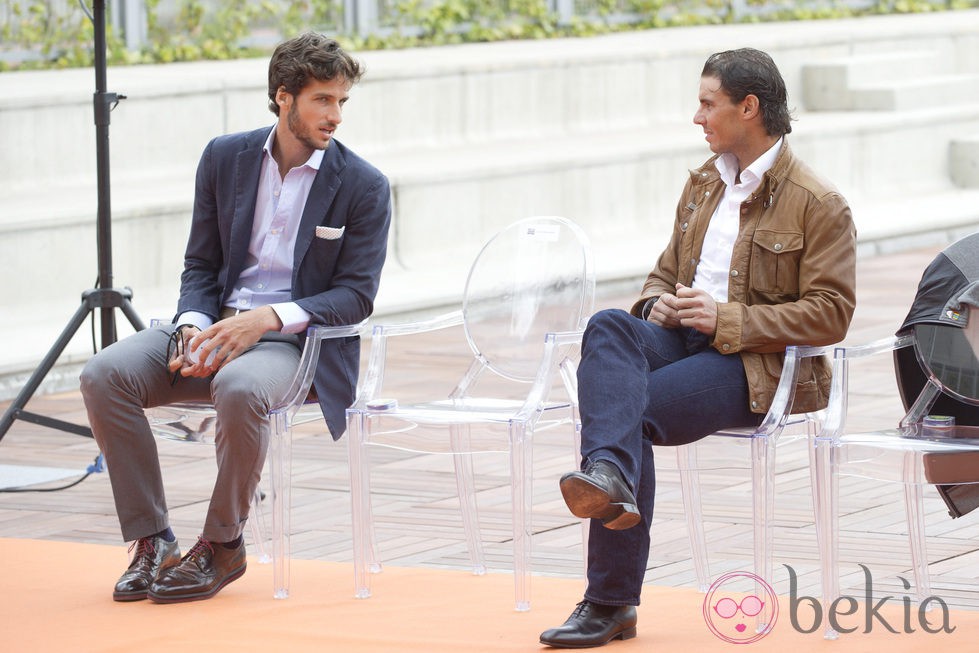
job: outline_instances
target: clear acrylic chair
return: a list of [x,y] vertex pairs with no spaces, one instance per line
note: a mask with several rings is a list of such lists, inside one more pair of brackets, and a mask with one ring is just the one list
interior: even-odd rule
[[[536,433],[565,425],[573,434],[575,465],[578,457],[575,358],[584,326],[592,310],[595,282],[587,239],[575,224],[560,217],[533,217],[509,225],[485,244],[469,270],[461,310],[432,319],[409,324],[373,326],[371,356],[355,403],[347,412],[347,435],[351,481],[355,590],[358,598],[370,597],[370,573],[380,571],[371,506],[370,448],[378,446],[420,452],[452,455],[465,535],[474,574],[486,572],[474,488],[472,454],[483,452],[508,453],[510,466],[513,560],[516,610],[530,609],[530,578],[533,441]],[[400,371],[385,367],[388,340],[461,326],[472,355],[472,361],[449,396],[409,402],[383,394],[385,374]],[[553,385],[562,385],[567,395],[558,401],[548,400]],[[432,365],[443,365],[443,358],[428,358]],[[416,376],[425,372],[414,368],[402,371]]]
[[[322,341],[326,339],[365,335],[369,329],[367,320],[355,325],[330,327],[318,326],[308,328],[299,366],[290,387],[269,413],[270,441],[267,462],[270,479],[270,494],[272,506],[272,550],[270,555],[267,549],[267,539],[261,491],[256,490],[248,523],[252,538],[258,548],[259,562],[273,562],[273,597],[286,599],[289,595],[290,529],[289,512],[291,484],[291,430],[293,426],[324,419],[311,387]],[[205,402],[180,402],[152,408],[145,412],[156,437],[186,442],[214,444],[216,416],[213,404]],[[153,320],[150,327],[160,321]]]
[[[949,424],[946,416],[928,415],[939,398],[950,399],[966,407],[979,407],[979,312],[967,327],[920,323],[905,335],[887,338],[866,345],[837,348],[834,357],[833,382],[825,422],[812,447],[814,502],[822,572],[823,606],[829,606],[840,596],[839,563],[839,476],[850,475],[899,484],[903,489],[915,589],[919,602],[931,594],[925,539],[923,485],[969,484],[979,482],[979,425]],[[911,350],[927,380],[916,397],[904,398],[889,364]],[[864,417],[858,407],[888,398],[899,407],[894,422],[882,425]],[[838,635],[827,619],[823,636],[834,640]],[[898,423],[902,402],[908,410]]]
[[[750,467],[752,487],[752,512],[754,573],[771,584],[773,576],[773,535],[776,446],[789,438],[795,439],[815,435],[822,412],[793,413],[794,396],[801,368],[807,359],[828,355],[834,351],[834,346],[813,347],[807,346],[791,346],[786,349],[780,380],[768,411],[758,428],[734,428],[717,431],[707,438],[691,444],[675,447],[681,487],[681,493],[691,548],[691,555],[699,590],[706,593],[712,583],[703,523],[699,471]],[[725,457],[724,462],[702,462],[697,453],[699,447],[717,447],[715,436],[727,438],[736,445],[745,445],[749,450],[747,463],[733,463]],[[767,626],[771,617],[771,606],[766,605],[756,617],[758,632]],[[759,587],[756,594],[762,597],[762,591]]]

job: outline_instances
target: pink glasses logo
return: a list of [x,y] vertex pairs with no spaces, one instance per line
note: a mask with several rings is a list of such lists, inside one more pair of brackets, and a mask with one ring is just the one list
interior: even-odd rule
[[[748,644],[759,640],[772,631],[778,616],[778,601],[773,589],[762,578],[747,572],[732,572],[722,576],[710,586],[703,604],[703,613],[707,626],[715,636],[727,642],[735,644]],[[735,591],[743,587],[745,580],[751,581],[754,588],[754,594]]]

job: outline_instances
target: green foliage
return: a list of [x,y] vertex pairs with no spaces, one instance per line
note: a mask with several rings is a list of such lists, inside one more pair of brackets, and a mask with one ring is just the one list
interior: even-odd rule
[[[550,0],[387,0],[381,8],[383,29],[368,35],[344,34],[343,0],[176,0],[176,14],[161,20],[159,0],[146,0],[147,37],[145,46],[138,52],[128,51],[120,38],[107,25],[107,59],[112,65],[236,58],[266,54],[274,43],[310,28],[336,35],[344,46],[354,49],[383,49],[511,39],[538,39],[565,36],[589,36],[616,31],[690,25],[781,20],[810,20],[849,17],[863,14],[908,13],[979,7],[979,0],[946,0],[939,6],[932,0],[880,0],[869,9],[858,11],[835,0],[807,4],[778,0],[747,0],[747,12],[735,14],[733,0],[577,0],[576,14],[562,24]],[[93,27],[83,12],[63,10],[63,0],[0,0],[0,70],[89,66],[92,62]]]
[[374,36],[362,41],[361,45],[371,48],[410,47],[424,45],[439,45],[496,40],[542,38],[558,33],[557,17],[550,11],[546,0],[510,0],[506,9],[502,3],[492,0],[399,0],[394,6],[394,31],[383,37]]
[[221,0],[210,14],[200,0],[179,0],[173,26],[160,23],[156,10],[160,0],[146,0],[148,17],[148,43],[138,55],[139,62],[165,63],[209,59],[229,59],[259,54],[260,50],[240,45],[257,23],[273,13],[273,4],[266,2],[253,2],[249,0]]
[[[45,68],[59,68],[86,66],[92,64],[92,56],[87,45],[93,38],[93,30],[90,22],[79,12],[72,14],[57,10],[55,3],[50,0],[27,0],[13,3],[6,7],[0,6],[0,15],[7,15],[0,29],[0,42],[7,48],[38,52],[45,61]],[[0,59],[0,70],[6,65]]]

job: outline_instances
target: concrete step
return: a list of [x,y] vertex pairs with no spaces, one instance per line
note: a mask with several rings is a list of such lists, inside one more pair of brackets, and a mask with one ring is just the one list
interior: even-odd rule
[[979,188],[979,133],[973,135],[955,138],[950,145],[950,177],[956,185],[965,188]]
[[[816,112],[800,114],[790,138],[798,153],[834,182],[847,197],[885,198],[894,194],[911,195],[951,185],[950,164],[950,148],[952,142],[966,135],[979,133],[979,103],[969,105],[950,105],[894,112],[860,111]],[[914,165],[908,163],[908,153],[914,153]]]
[[[823,94],[836,98],[848,84],[873,82],[889,73],[909,77],[927,73],[936,59],[947,74],[979,71],[979,11],[850,20],[673,28],[586,38],[521,41],[357,53],[369,72],[353,90],[340,134],[345,141],[364,154],[576,134],[645,128],[666,121],[688,121],[695,109],[696,82],[706,53],[749,43],[773,53],[785,77],[792,99],[806,96],[805,69],[823,60],[836,61],[856,52],[868,63],[844,74],[850,81],[835,81]],[[107,76],[107,90],[128,96],[110,116],[111,161],[120,169],[194,168],[204,144],[215,134],[252,128],[274,120],[267,110],[267,59],[111,67]],[[2,73],[0,80],[0,181],[4,188],[77,178],[95,179],[95,135],[92,102],[94,83],[91,69]],[[809,110],[851,107],[805,102]]]
[[805,64],[802,68],[803,96],[806,108],[811,111],[854,110],[852,93],[855,88],[872,84],[883,84],[934,75],[937,70],[941,70],[942,61],[938,52],[930,50],[911,51],[874,52],[838,58],[824,59]]
[[850,90],[851,109],[856,110],[894,111],[907,110],[928,106],[939,107],[957,104],[974,104],[979,102],[979,75],[954,74],[907,79],[854,86]]

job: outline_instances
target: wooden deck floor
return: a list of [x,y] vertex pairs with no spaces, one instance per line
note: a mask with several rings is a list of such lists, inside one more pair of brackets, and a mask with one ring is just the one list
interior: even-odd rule
[[[387,565],[467,568],[468,558],[458,517],[452,466],[447,456],[415,454],[382,449],[374,455],[374,506],[381,558]],[[351,561],[350,508],[345,440],[335,443],[317,426],[299,427],[294,444],[292,539],[295,557]],[[905,595],[901,578],[912,579],[900,488],[860,479],[844,478],[841,483],[842,508],[840,550],[845,590],[863,596],[862,563],[871,570],[876,594]],[[106,473],[96,474],[71,489],[45,493],[0,494],[0,536],[117,544],[121,542]],[[549,435],[535,442],[534,571],[541,574],[582,577],[581,529],[562,502],[556,480],[575,463],[569,435]],[[775,538],[776,590],[787,593],[787,564],[800,576],[799,592],[819,596],[818,563],[810,495],[808,455],[805,440],[779,446]],[[904,316],[921,272],[939,248],[932,247],[863,259],[859,264],[858,310],[847,342],[864,342],[892,334]],[[702,472],[705,520],[713,575],[751,568],[752,543],[749,476],[745,468]],[[979,531],[976,513],[952,522],[938,496],[927,490],[929,548],[934,594],[958,608],[979,609],[979,595],[975,591],[979,569]],[[693,586],[695,581],[672,451],[657,449],[658,499],[646,582],[662,585]],[[161,441],[159,445],[174,530],[182,541],[190,541],[198,535],[214,475],[212,447]],[[0,444],[0,465],[47,466],[82,471],[98,454],[94,441],[17,421]],[[484,542],[491,572],[510,569],[509,483],[505,455],[478,455],[476,466]],[[461,341],[454,349],[439,341],[437,359],[424,353],[426,341],[397,353],[404,376],[391,387],[395,393],[412,388],[445,394],[461,371],[467,351]],[[33,398],[32,411],[84,423],[86,418],[78,392]],[[859,409],[867,416],[897,415],[898,404],[868,397]],[[727,445],[714,438],[701,445],[701,460],[733,460]],[[601,297],[600,307],[629,306],[634,290]]]

